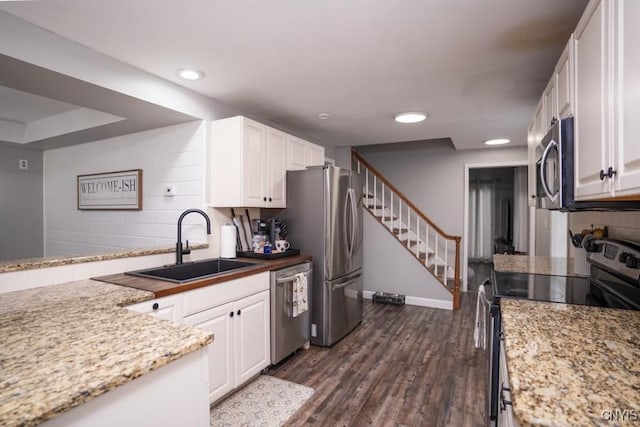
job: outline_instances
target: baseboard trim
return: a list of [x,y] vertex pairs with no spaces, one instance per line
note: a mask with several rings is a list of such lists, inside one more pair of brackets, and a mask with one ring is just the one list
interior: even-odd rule
[[[410,305],[442,309],[453,310],[453,302],[451,301],[426,298],[419,297],[405,296],[405,303]],[[375,291],[369,291],[363,290],[363,297],[370,300]]]

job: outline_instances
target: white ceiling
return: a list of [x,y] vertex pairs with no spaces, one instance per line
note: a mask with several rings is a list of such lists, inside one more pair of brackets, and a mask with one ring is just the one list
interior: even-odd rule
[[[312,1],[288,0],[193,0],[181,1],[135,0],[51,0],[0,3],[0,9],[141,69],[180,84],[326,146],[359,145],[450,138],[457,149],[481,148],[483,139],[509,137],[517,145],[526,144],[526,129],[539,97],[566,42],[588,0],[334,0]],[[405,111],[428,111],[429,119],[421,124],[401,125],[392,121],[395,113]],[[206,79],[189,83],[176,76],[177,68],[193,67],[205,72]],[[331,119],[317,120],[317,113],[331,113]]]

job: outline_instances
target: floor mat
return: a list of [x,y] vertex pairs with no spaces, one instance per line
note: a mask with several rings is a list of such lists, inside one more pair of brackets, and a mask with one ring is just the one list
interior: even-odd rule
[[211,409],[211,414],[210,418],[212,427],[263,426],[281,426],[292,415],[297,411],[315,391],[311,388],[267,375],[262,375]]

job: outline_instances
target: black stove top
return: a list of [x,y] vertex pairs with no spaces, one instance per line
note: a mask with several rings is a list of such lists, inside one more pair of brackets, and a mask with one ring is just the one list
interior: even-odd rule
[[492,271],[492,286],[494,301],[498,304],[500,298],[518,298],[563,303],[640,310],[640,247],[632,243],[607,239],[593,239],[587,249],[590,272],[589,277],[563,276]]

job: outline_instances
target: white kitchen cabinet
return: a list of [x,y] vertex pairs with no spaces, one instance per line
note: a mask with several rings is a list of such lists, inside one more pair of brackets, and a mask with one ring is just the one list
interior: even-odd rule
[[516,418],[513,410],[509,379],[504,341],[500,347],[499,385],[500,389],[500,394],[498,398],[498,419],[497,426],[502,427],[515,427],[519,425]]
[[268,207],[279,208],[286,207],[285,167],[286,157],[286,134],[262,124],[242,116],[230,117],[212,122],[212,137],[210,155],[210,205],[217,207]]
[[640,20],[640,8],[637,1],[621,0],[591,0],[577,27],[575,35],[576,95],[575,158],[576,200],[602,199],[640,195],[640,145],[636,142],[640,134],[640,124],[637,119],[640,108],[639,86],[640,72],[640,31],[637,24]]
[[269,291],[267,290],[233,302],[221,305],[184,318],[185,323],[205,330],[214,334],[214,341],[208,346],[209,358],[209,390],[210,402],[216,401],[232,390],[242,385],[259,373],[270,364],[270,340]]
[[270,314],[269,310],[270,280],[269,272],[261,273],[182,293],[183,303],[184,323],[201,328],[214,334],[214,341],[208,346],[209,356],[209,388],[210,402],[214,402],[252,378],[270,364]]
[[287,170],[302,170],[309,166],[313,166],[324,165],[325,156],[324,155],[324,147],[317,145],[293,136],[289,135],[287,139]]
[[542,99],[544,104],[543,113],[543,122],[542,135],[544,136],[558,117],[557,108],[557,100],[556,87],[555,83],[556,81],[554,73],[543,93]]
[[208,345],[209,389],[209,403],[214,402],[235,388],[234,366],[233,335],[233,319],[230,315],[233,311],[233,303],[228,303],[185,318],[185,323],[214,334],[214,341]]
[[267,179],[264,180],[265,186],[263,200],[266,204],[265,207],[282,208],[286,207],[286,163],[287,135],[280,131],[267,127],[266,135],[267,135],[265,155],[266,161],[266,171]]
[[265,291],[245,298],[232,304],[235,315],[233,322],[234,354],[236,364],[235,373],[235,380],[236,386],[243,384],[252,378],[270,364],[270,291]]
[[569,41],[565,47],[556,66],[554,71],[556,102],[556,117],[563,119],[573,116],[574,113],[573,108],[575,95],[573,78],[574,72],[574,65],[573,61],[574,57],[574,37],[572,33]]
[[168,320],[176,322],[180,322],[182,319],[180,303],[180,295],[172,295],[151,300],[128,306],[125,308],[139,313],[148,314],[161,319]]
[[582,200],[609,196],[612,190],[609,179],[601,179],[601,172],[606,171],[611,164],[609,129],[607,121],[609,116],[607,74],[606,70],[608,53],[607,46],[607,12],[608,0],[590,2],[576,29],[574,46],[575,54],[575,66],[576,96],[574,129],[575,137],[574,155],[575,179],[575,200]]
[[614,196],[633,196],[640,195],[640,129],[640,67],[640,3],[636,0],[620,0],[612,3],[612,13],[614,45],[614,89],[613,97],[614,113],[612,141],[613,168],[617,171],[614,180]]
[[308,142],[296,137],[289,135],[287,138],[287,170],[304,170],[308,166],[307,162],[307,158]]
[[307,153],[307,162],[308,166],[323,166],[325,163],[325,151],[324,147],[315,144],[309,143]]

